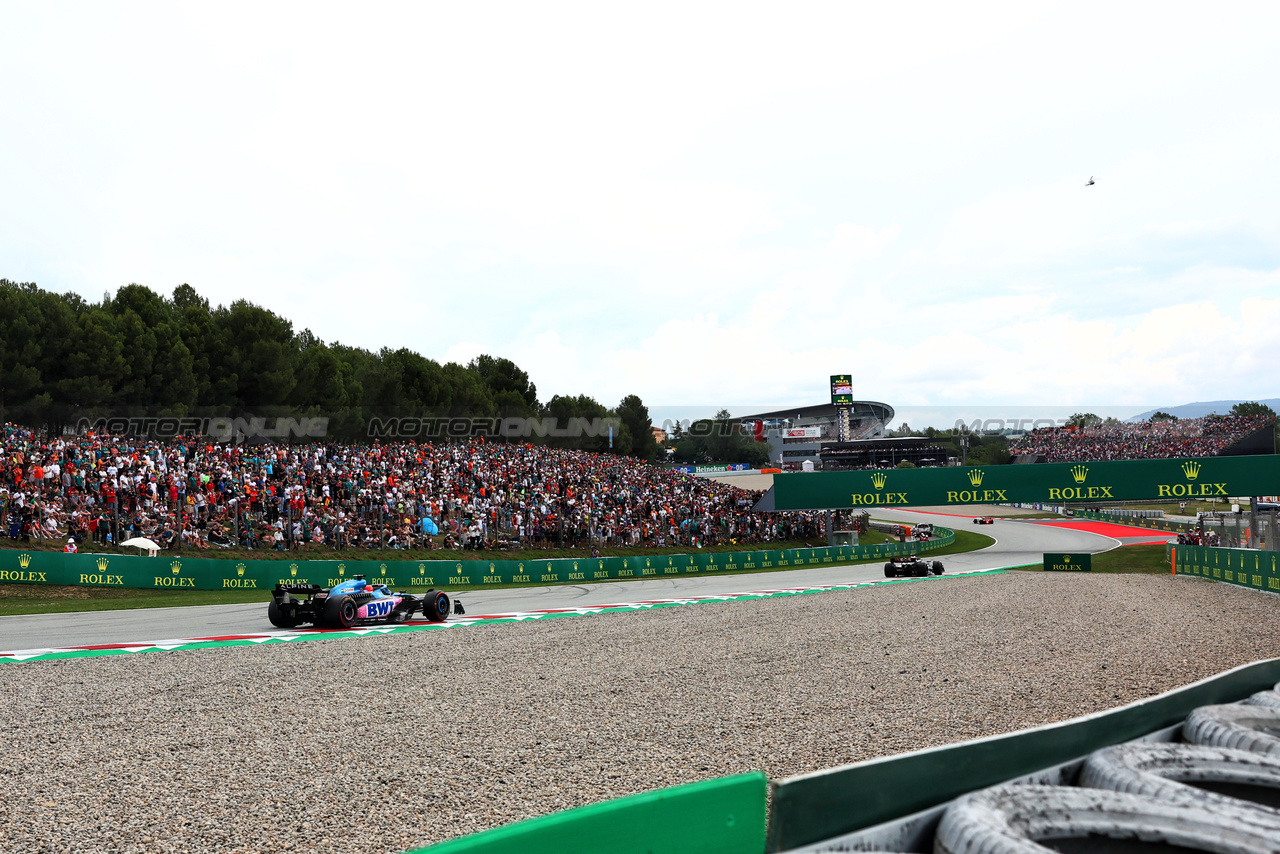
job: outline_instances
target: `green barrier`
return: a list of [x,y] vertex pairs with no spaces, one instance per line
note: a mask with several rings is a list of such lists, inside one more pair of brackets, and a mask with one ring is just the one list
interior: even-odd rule
[[1087,553],[1083,554],[1077,553],[1043,553],[1043,571],[1079,572],[1091,572],[1091,555]]
[[1257,691],[1268,689],[1280,681],[1280,658],[1243,666],[1193,685],[1116,710],[1027,731],[875,760],[785,780],[774,784],[767,851],[785,851],[890,821],[946,802],[972,790],[997,784],[1078,759],[1099,748],[1131,740],[1180,722],[1197,706],[1238,701]]
[[594,558],[563,558],[529,561],[501,560],[483,561],[235,560],[179,556],[103,555],[0,549],[0,582],[204,590],[227,589],[270,589],[279,583],[308,584],[331,587],[358,574],[375,583],[410,591],[446,587],[481,587],[486,585],[583,583],[608,580],[665,577],[717,571],[736,572],[761,569],[802,568],[935,550],[955,543],[955,532],[935,527],[938,536],[926,542],[796,549]]
[[765,843],[768,780],[763,773],[755,772],[650,792],[552,814],[416,850],[421,854],[562,854],[605,852],[626,854],[763,854]]
[[1183,499],[1269,494],[1280,479],[1280,454],[1248,456],[982,466],[796,473],[775,475],[773,485],[762,501],[762,508],[779,511],[848,508],[900,507],[990,503],[1059,504],[1070,502],[1098,502],[1156,498]]
[[1173,572],[1182,575],[1190,575],[1269,592],[1280,592],[1280,557],[1277,553],[1254,550],[1188,545],[1167,545],[1166,550],[1171,562]]

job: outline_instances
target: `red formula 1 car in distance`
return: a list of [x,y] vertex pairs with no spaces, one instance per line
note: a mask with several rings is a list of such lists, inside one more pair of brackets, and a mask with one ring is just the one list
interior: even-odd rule
[[994,521],[992,517],[988,516],[983,516],[981,517],[976,517],[972,520],[974,524],[986,525],[993,524]]

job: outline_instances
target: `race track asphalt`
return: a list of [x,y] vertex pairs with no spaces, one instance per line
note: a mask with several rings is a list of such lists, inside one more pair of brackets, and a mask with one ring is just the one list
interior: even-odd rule
[[[0,617],[0,651],[138,642],[267,632],[274,630],[266,618],[265,603]],[[749,592],[760,590],[853,583],[884,579],[882,562],[740,575],[704,575],[598,584],[462,591],[457,596],[465,605],[468,616]],[[997,544],[979,551],[942,556],[947,573],[1015,567],[1041,563],[1044,552],[1099,553],[1119,546],[1117,539],[1088,532],[1026,521],[996,521],[993,525],[975,526],[968,516],[884,509],[875,511],[875,518],[893,521],[924,521],[994,537]]]

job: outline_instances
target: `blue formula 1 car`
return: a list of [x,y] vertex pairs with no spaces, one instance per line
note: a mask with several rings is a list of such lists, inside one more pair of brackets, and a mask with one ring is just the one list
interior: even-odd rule
[[[437,622],[444,621],[450,612],[450,598],[443,591],[428,591],[421,595],[391,591],[385,584],[374,585],[367,583],[363,576],[357,575],[330,588],[307,584],[277,584],[272,593],[272,600],[268,606],[268,619],[277,628],[294,628],[303,623],[310,623],[321,627],[350,628],[358,624],[383,623],[392,624],[404,622],[420,612],[426,620]],[[460,603],[454,603],[455,613],[464,614]]]

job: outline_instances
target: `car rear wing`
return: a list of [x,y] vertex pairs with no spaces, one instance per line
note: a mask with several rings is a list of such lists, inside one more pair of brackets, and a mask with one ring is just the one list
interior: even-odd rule
[[325,590],[327,588],[312,584],[286,584],[278,583],[273,589],[272,593],[273,597],[278,598],[285,593],[289,594],[309,596],[313,596]]

